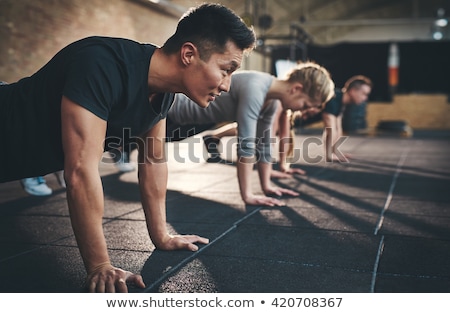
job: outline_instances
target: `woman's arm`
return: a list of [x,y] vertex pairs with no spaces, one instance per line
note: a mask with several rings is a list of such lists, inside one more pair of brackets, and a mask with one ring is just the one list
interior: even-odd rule
[[278,123],[279,127],[278,126],[279,148],[279,160],[280,170],[283,172],[287,172],[290,166],[287,162],[289,148],[293,139],[291,136],[290,127],[291,129],[290,120],[290,116],[292,113],[285,110],[282,110],[279,115]]
[[[252,184],[251,179],[254,163],[254,158],[244,157],[239,157],[237,164],[237,173],[240,190],[241,196],[244,202],[249,205],[264,205],[271,206],[280,205],[284,205],[283,202],[275,198],[261,195],[257,195],[253,193],[252,188]],[[271,164],[267,163],[269,166]]]

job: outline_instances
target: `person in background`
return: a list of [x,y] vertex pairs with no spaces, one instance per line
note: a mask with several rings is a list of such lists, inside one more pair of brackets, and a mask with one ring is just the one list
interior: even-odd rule
[[36,176],[38,177],[33,177],[21,179],[20,181],[21,185],[25,192],[31,195],[36,196],[48,196],[52,194],[53,193],[52,189],[48,186],[44,177],[42,176]]
[[343,133],[342,121],[344,112],[349,105],[360,105],[367,101],[372,89],[373,84],[367,76],[360,75],[349,78],[342,89],[335,92],[336,96],[327,103],[322,113],[321,114],[324,126],[324,135],[325,149],[331,153],[331,159],[334,160],[344,162],[346,161],[346,156],[334,150],[336,142],[342,137]]
[[130,156],[132,151],[130,145],[126,145],[128,146],[123,147],[123,149],[113,149],[109,151],[110,156],[112,159],[116,168],[121,172],[124,173],[131,172],[136,170],[136,165],[135,163],[131,161]]
[[[303,127],[316,122],[323,121],[323,137],[327,161],[334,161],[347,162],[350,156],[335,150],[337,141],[342,137],[343,133],[342,119],[346,108],[350,105],[361,105],[367,101],[373,86],[372,82],[368,77],[361,75],[357,75],[348,79],[342,89],[336,89],[334,97],[326,103],[323,110],[311,110],[302,115],[302,114],[293,115],[280,111],[277,116],[279,120],[278,125],[281,138],[290,138],[290,133],[295,124]],[[290,165],[287,161],[288,151],[292,149],[292,140],[283,140],[284,144],[279,146],[280,152],[280,156],[284,154],[284,157],[280,157],[280,169],[283,173],[289,171]]]
[[104,206],[103,188],[98,166],[104,151],[134,143],[138,145],[138,173],[142,204],[150,237],[158,249],[168,250],[185,249],[195,252],[199,247],[194,243],[207,244],[209,239],[194,235],[169,235],[166,222],[167,163],[164,154],[166,115],[174,99],[174,93],[184,93],[200,106],[205,107],[223,92],[229,91],[231,74],[240,67],[244,55],[255,47],[255,33],[233,11],[219,4],[204,4],[190,10],[179,20],[176,31],[161,47],[140,43],[127,39],[96,36],[82,39],[63,48],[45,65],[34,74],[11,84],[0,86],[0,136],[2,143],[9,147],[8,152],[0,154],[0,162],[9,166],[0,168],[0,182],[40,176],[62,170],[67,185],[66,194],[72,226],[87,273],[86,286],[90,292],[128,292],[128,283],[144,289],[145,285],[141,276],[111,265],[102,225]]
[[[36,177],[25,178],[20,180],[21,185],[25,192],[31,195],[36,196],[48,196],[52,194],[53,190],[48,186],[44,177],[42,176],[38,176]],[[54,173],[56,177],[59,184],[62,188],[66,188],[63,171],[58,171]]]

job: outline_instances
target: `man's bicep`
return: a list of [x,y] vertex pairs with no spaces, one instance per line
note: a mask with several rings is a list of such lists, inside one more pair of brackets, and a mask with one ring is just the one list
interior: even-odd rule
[[63,150],[65,155],[65,162],[86,162],[92,159],[99,159],[102,153],[106,130],[106,122],[91,112],[74,102],[68,98],[63,96],[61,103],[61,113]]

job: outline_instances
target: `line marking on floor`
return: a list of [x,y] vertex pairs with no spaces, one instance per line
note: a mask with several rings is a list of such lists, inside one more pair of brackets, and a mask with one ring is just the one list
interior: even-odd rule
[[[406,160],[408,154],[408,150],[404,150],[401,155],[396,167],[396,170],[393,177],[385,203],[381,212],[380,211],[380,216],[375,228],[374,233],[375,237],[377,235],[383,224],[385,214],[389,207],[391,203],[393,197],[393,193],[399,176],[402,170],[402,168]],[[380,241],[374,266],[372,276],[370,292],[373,293],[375,292],[376,278],[377,278],[378,268],[381,257],[384,250],[384,235],[382,235]]]
[[371,287],[370,292],[373,293],[375,292],[375,288],[377,273],[380,259],[384,249],[384,234],[381,238],[379,245],[377,254],[373,270],[373,273],[371,283]]
[[216,243],[233,231],[243,222],[264,208],[263,206],[257,208],[243,217],[237,221],[233,223],[233,225],[213,240],[209,243],[183,260],[166,272],[158,279],[142,291],[144,293],[149,292],[161,284],[168,278],[183,267],[185,265],[193,260],[206,250],[211,247]]
[[395,188],[397,180],[407,157],[408,151],[403,151],[403,152],[397,164],[396,170],[392,180],[386,201],[382,210],[374,231],[374,235],[377,235],[383,224],[385,214],[389,207],[392,200],[393,194],[393,192]]

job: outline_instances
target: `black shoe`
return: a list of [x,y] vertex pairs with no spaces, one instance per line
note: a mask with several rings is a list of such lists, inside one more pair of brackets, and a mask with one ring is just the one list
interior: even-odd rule
[[220,154],[212,154],[207,160],[206,162],[209,163],[222,163],[225,161],[221,158]]
[[214,137],[215,136],[206,135],[208,136],[204,136],[203,139],[205,145],[208,153],[212,155],[214,154],[218,154],[220,155],[219,147],[220,143],[220,138]]

